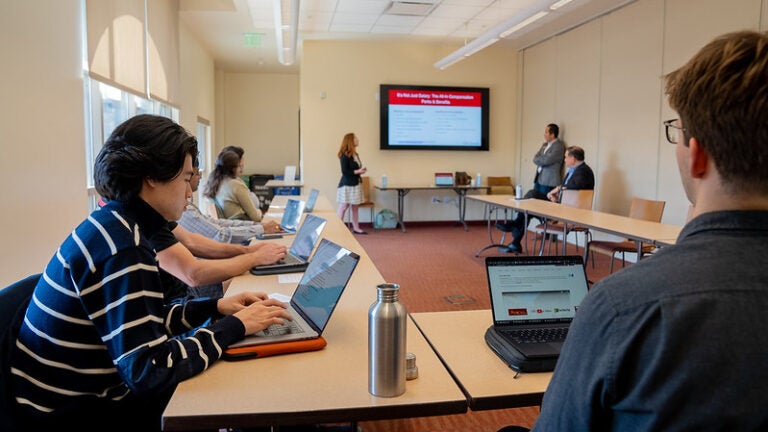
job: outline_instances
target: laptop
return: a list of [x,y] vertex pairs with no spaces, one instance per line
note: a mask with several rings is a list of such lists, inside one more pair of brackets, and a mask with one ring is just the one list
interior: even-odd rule
[[313,210],[317,200],[320,191],[315,188],[312,188],[310,192],[304,208],[305,213],[311,213]]
[[486,332],[486,343],[515,370],[527,372],[549,371],[553,370],[572,320],[588,290],[582,256],[500,256],[486,258],[486,268],[494,323]]
[[262,331],[246,337],[245,339],[229,346],[229,348],[254,345],[270,344],[281,342],[320,338],[332,314],[360,259],[359,255],[327,239],[322,239],[312,260],[302,277],[290,300],[288,310],[294,320],[282,325],[273,325]]
[[310,256],[321,235],[327,222],[326,220],[315,215],[307,214],[288,251],[285,257],[276,263],[265,265],[256,266],[251,268],[250,272],[255,275],[262,275],[297,272],[301,272],[306,269],[310,261]]
[[288,199],[281,219],[280,226],[282,232],[290,234],[296,233],[305,205],[304,201],[293,199]]

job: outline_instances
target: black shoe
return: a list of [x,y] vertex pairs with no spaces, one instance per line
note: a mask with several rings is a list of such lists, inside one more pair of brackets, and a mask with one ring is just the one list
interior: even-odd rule
[[355,234],[362,235],[366,235],[369,234],[365,231],[361,230],[362,231],[357,231],[353,230],[354,235]]
[[520,243],[517,243],[513,242],[508,245],[507,244],[506,252],[511,253],[522,253],[522,247]]

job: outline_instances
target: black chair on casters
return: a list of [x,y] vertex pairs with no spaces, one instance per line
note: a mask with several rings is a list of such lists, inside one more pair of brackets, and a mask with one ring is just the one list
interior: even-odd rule
[[15,342],[28,305],[41,274],[37,274],[28,277],[0,290],[0,410],[4,415],[0,416],[0,430],[10,432],[18,430],[11,413],[13,412],[14,404],[10,390],[10,354]]

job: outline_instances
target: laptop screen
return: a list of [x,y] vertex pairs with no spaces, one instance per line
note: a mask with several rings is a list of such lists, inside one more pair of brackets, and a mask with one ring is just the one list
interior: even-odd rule
[[516,256],[514,257],[486,257],[486,267],[491,299],[492,310],[495,324],[500,325],[520,323],[526,324],[568,322],[572,320],[588,290],[582,257],[578,256]]
[[310,191],[308,198],[306,202],[305,209],[306,212],[312,212],[316,203],[319,194],[319,190],[318,190],[314,188]]
[[324,238],[317,249],[316,253],[305,272],[291,300],[292,306],[304,316],[307,320],[319,333],[323,331],[345,288],[358,262],[360,256]]
[[307,262],[326,224],[326,220],[315,215],[307,214],[288,252],[295,257]]
[[295,231],[299,223],[304,207],[304,201],[293,199],[288,199],[286,205],[280,224],[282,228],[288,231]]

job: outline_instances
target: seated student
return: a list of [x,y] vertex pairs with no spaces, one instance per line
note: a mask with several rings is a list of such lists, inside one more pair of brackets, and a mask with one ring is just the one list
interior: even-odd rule
[[[177,384],[203,371],[220,358],[224,349],[245,336],[290,318],[284,304],[261,293],[245,293],[221,299],[202,299],[174,305],[164,304],[156,252],[148,239],[180,216],[191,193],[192,159],[197,157],[197,144],[195,138],[171,120],[158,116],[138,115],[119,125],[107,140],[96,159],[94,171],[96,191],[108,201],[104,207],[91,213],[64,241],[49,263],[35,290],[10,357],[10,388],[15,405],[13,412],[21,430],[134,431],[160,431],[161,414]],[[189,331],[210,318],[216,320],[185,338],[173,337]]]
[[[205,215],[191,200],[178,222],[185,230],[205,236],[214,240],[227,243],[242,244],[254,237],[266,233],[281,233],[280,225],[275,221],[265,221],[258,223],[248,220],[218,219]],[[191,183],[192,191],[196,193],[200,180],[199,168],[195,166]]]
[[204,196],[215,201],[218,207],[222,211],[225,218],[230,219],[250,220],[254,222],[260,222],[263,216],[255,195],[249,191],[244,181],[240,178],[244,164],[244,158],[241,147],[229,147],[222,150],[217,157],[215,165],[204,190]]
[[715,38],[680,68],[665,76],[670,106],[680,118],[664,122],[668,140],[673,144],[684,191],[693,206],[693,218],[684,226],[675,245],[662,248],[659,252],[595,284],[576,314],[533,429],[537,431],[768,431],[768,320],[764,319],[768,304],[768,188],[768,82],[768,32],[740,31]]
[[[564,159],[568,172],[563,183],[550,190],[546,195],[536,189],[530,189],[523,198],[548,199],[554,202],[559,202],[560,192],[564,189],[578,190],[587,189],[594,189],[595,181],[593,170],[584,162],[585,156],[584,150],[580,147],[575,146],[571,146],[566,149]],[[526,232],[525,221],[525,215],[519,211],[515,219],[507,223],[509,229],[513,235],[513,239],[504,251],[518,253],[522,252],[522,247],[521,242]]]

